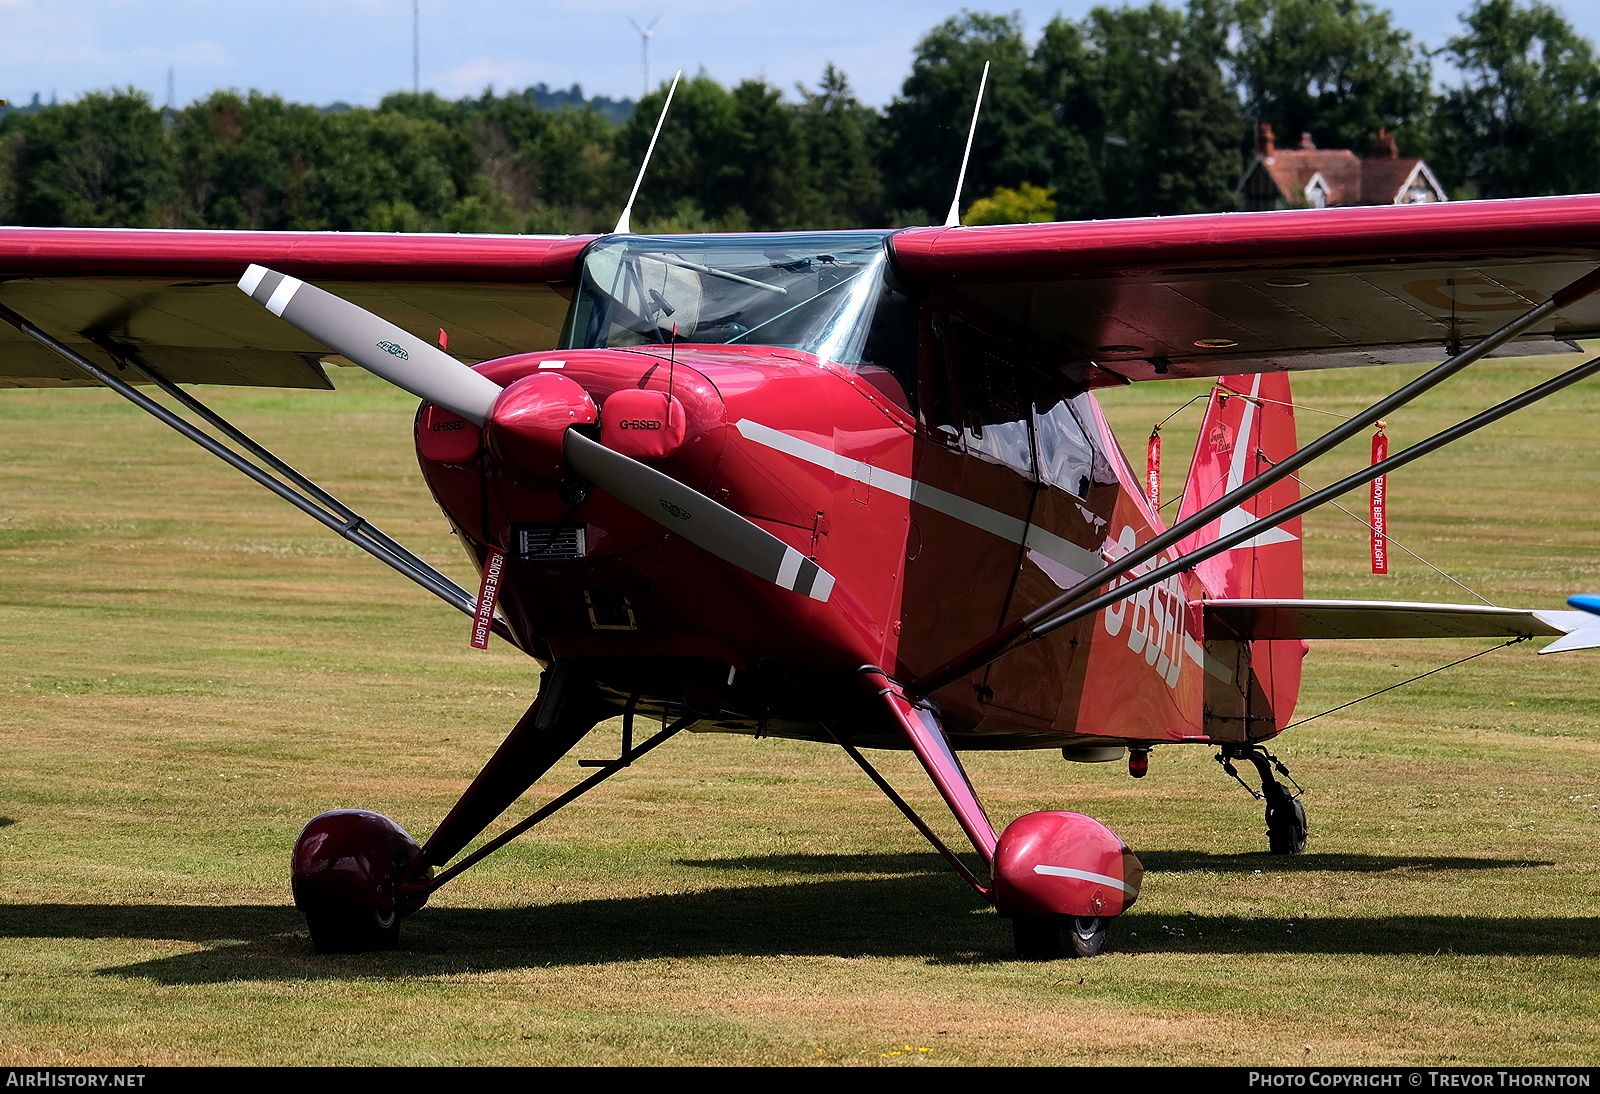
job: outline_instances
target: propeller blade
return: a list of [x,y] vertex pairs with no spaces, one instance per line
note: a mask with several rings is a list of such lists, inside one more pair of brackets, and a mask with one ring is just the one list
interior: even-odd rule
[[[393,384],[480,425],[487,425],[502,388],[436,347],[352,303],[307,283],[253,264],[238,283],[241,290],[311,337]],[[679,481],[568,428],[563,438],[563,455],[571,469],[637,511],[720,558],[755,575],[820,602],[827,602],[835,582],[832,575],[774,536]]]
[[298,279],[252,264],[238,283],[240,289],[292,325],[367,370],[422,399],[448,409],[482,426],[502,388],[430,343],[411,334],[356,305]]
[[564,438],[564,452],[568,465],[579,475],[607,491],[625,504],[714,555],[757,576],[822,603],[828,600],[834,585],[834,577],[793,548],[741,516],[673,478],[569,429]]

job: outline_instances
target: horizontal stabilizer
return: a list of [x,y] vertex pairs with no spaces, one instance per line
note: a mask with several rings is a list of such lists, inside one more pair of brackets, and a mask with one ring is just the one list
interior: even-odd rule
[[1568,598],[1568,605],[1581,610],[1581,614],[1588,617],[1584,624],[1572,630],[1564,637],[1546,646],[1540,653],[1564,652],[1570,650],[1600,647],[1600,597],[1592,594],[1579,594]]
[[1203,602],[1206,638],[1222,640],[1523,637],[1563,636],[1541,653],[1600,646],[1600,618],[1583,611],[1517,609],[1492,606],[1374,601],[1264,599],[1217,599]]

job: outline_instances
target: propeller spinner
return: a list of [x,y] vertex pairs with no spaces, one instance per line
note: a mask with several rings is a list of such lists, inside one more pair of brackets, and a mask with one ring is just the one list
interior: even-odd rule
[[517,384],[505,389],[440,349],[356,305],[315,286],[258,265],[250,265],[238,287],[292,325],[352,361],[398,387],[484,427],[488,434],[516,434],[523,444],[495,445],[491,448],[514,451],[527,445],[558,450],[567,467],[646,517],[714,555],[757,576],[820,602],[828,601],[835,578],[798,551],[746,519],[672,477],[579,433],[572,425],[593,422],[593,404],[579,387],[570,415],[538,415],[540,434],[528,436],[510,396]]

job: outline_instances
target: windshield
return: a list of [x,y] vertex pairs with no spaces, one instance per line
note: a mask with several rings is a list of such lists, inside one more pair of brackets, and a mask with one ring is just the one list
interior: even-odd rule
[[886,232],[836,232],[696,237],[620,237],[599,241],[585,255],[580,288],[563,335],[563,348],[625,347],[669,342],[787,347],[849,366],[863,365],[874,314],[886,292]]

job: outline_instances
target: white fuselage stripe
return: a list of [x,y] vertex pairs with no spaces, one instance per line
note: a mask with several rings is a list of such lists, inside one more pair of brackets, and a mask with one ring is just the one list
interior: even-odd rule
[[1064,877],[1112,886],[1131,896],[1136,894],[1136,890],[1116,878],[1106,875],[1072,868],[1039,864],[1033,866],[1034,874]]
[[[921,504],[1028,549],[1065,568],[1080,580],[1106,567],[1101,556],[1045,530],[962,497],[872,465],[840,455],[834,451],[749,419],[740,419],[734,427],[749,440],[847,478]],[[1184,634],[1183,653],[1193,662],[1220,676],[1221,663],[1209,664],[1201,645],[1191,635]],[[1220,677],[1231,680],[1231,672]]]
[[840,455],[835,451],[747,419],[742,419],[734,425],[745,438],[847,478],[920,504],[1038,553],[1072,571],[1081,579],[1105,567],[1100,556],[1048,531],[968,499],[884,469]]

